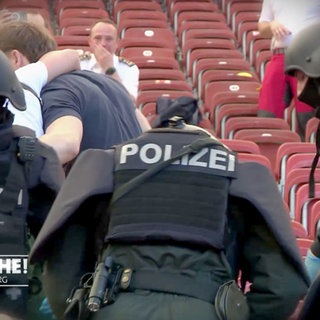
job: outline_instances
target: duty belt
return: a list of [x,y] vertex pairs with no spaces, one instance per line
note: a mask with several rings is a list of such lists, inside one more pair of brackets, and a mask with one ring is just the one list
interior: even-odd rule
[[86,319],[88,311],[97,312],[100,308],[113,303],[120,292],[131,292],[137,290],[147,290],[196,298],[214,304],[214,300],[217,292],[223,280],[219,283],[211,278],[210,273],[193,275],[193,272],[174,272],[159,270],[134,270],[130,268],[126,268],[114,262],[110,256],[107,256],[104,261],[97,264],[94,274],[87,274],[82,277],[83,282],[78,287],[74,288],[68,300],[68,305],[65,314],[65,319]]

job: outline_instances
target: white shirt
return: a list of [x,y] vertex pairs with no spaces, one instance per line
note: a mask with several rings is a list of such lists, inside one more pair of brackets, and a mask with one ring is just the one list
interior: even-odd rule
[[291,33],[280,41],[278,41],[273,38],[271,44],[271,49],[278,48],[287,48],[293,36],[300,31],[305,28],[312,24],[320,21],[320,0],[264,0],[263,3],[261,12],[259,22],[270,22],[275,20],[283,24]]
[[[24,93],[27,107],[25,111],[18,111],[9,101],[8,108],[14,115],[14,120],[13,124],[27,127],[35,131],[36,137],[43,135],[43,125],[41,107],[39,100],[28,90],[24,90]],[[40,61],[30,64],[16,70],[15,72],[20,82],[24,83],[33,89],[39,98],[41,90],[47,82],[48,74],[46,66]]]
[[[114,65],[121,80],[121,82],[130,94],[136,98],[137,98],[138,94],[139,76],[139,69],[137,65],[121,57],[113,55],[113,59]],[[104,70],[100,66],[97,61],[93,53],[91,53],[86,60],[86,58],[80,61],[80,66],[82,70],[90,70],[97,73],[104,73]]]

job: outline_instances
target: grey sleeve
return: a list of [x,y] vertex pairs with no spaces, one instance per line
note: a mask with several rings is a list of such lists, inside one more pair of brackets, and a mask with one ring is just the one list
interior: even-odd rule
[[250,290],[247,294],[248,301],[250,306],[251,319],[257,319],[261,320],[272,319],[287,319],[294,311],[299,300],[303,298],[306,293],[307,289],[303,276],[297,270],[293,265],[275,239],[273,235],[258,212],[253,207],[249,206],[246,211],[245,224],[245,231],[242,252],[243,269],[247,279],[251,284]]

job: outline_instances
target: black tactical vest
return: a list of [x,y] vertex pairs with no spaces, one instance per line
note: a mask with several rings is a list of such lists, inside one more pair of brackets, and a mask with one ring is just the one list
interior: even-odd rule
[[[232,178],[236,178],[236,159],[235,154],[213,138],[214,144],[195,153],[188,154],[177,160],[145,181],[135,189],[126,194],[115,202],[111,203],[109,229],[106,240],[110,242],[155,242],[191,244],[222,249],[224,245],[224,236],[229,185]],[[188,131],[173,129],[154,129],[137,138],[116,147],[115,156],[115,190],[125,183],[149,168],[175,155],[183,148],[199,138],[203,138],[204,134],[197,131]]]

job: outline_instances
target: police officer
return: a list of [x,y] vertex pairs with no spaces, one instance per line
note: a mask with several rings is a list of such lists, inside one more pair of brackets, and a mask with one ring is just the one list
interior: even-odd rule
[[116,52],[118,48],[118,33],[116,24],[111,19],[102,19],[95,22],[90,29],[89,42],[91,53],[85,53],[80,56],[81,62],[81,70],[90,70],[99,73],[107,74],[123,84],[128,91],[134,102],[137,98],[138,93],[139,69],[136,64],[122,57],[117,56]]
[[[139,137],[109,150],[88,150],[81,154],[68,176],[32,249],[30,257],[31,262],[45,261],[44,286],[50,304],[57,319],[88,319],[174,319],[225,319],[227,314],[228,319],[287,319],[294,310],[298,301],[305,295],[309,282],[282,200],[273,177],[267,168],[257,163],[241,163],[236,160],[236,155],[203,129],[181,123],[179,119],[175,118],[170,121],[170,127],[150,130]],[[249,282],[250,288],[245,297],[237,288],[236,281],[241,274],[242,290]]]
[[[319,36],[320,28],[320,22],[311,26],[297,34],[288,48],[285,59],[285,69],[287,73],[296,77],[298,81],[298,99],[307,103],[316,109],[315,116],[320,117],[319,109],[320,103],[320,44],[317,40]],[[320,311],[319,303],[320,291],[320,228],[317,229],[317,234],[311,247],[307,254],[306,261],[307,270],[312,280],[314,281],[306,299],[302,310],[299,319],[302,320],[314,319],[319,317]],[[317,152],[315,158],[316,161],[313,168],[314,169],[317,163],[320,152],[320,132],[318,127],[316,141]],[[312,180],[309,185],[312,189]]]
[[64,179],[64,173],[54,150],[35,139],[35,133],[31,130],[21,126],[13,125],[14,115],[7,109],[8,101],[17,109],[21,111],[26,110],[24,91],[13,70],[5,54],[0,50],[0,67],[2,75],[0,79],[0,188],[0,244],[1,266],[0,276],[6,276],[6,286],[0,285],[0,319],[7,317],[17,319],[25,319],[27,309],[26,305],[28,296],[27,277],[26,273],[21,274],[17,271],[6,274],[3,268],[9,260],[3,256],[26,255],[28,251],[25,227],[27,221],[30,231],[36,236]]

